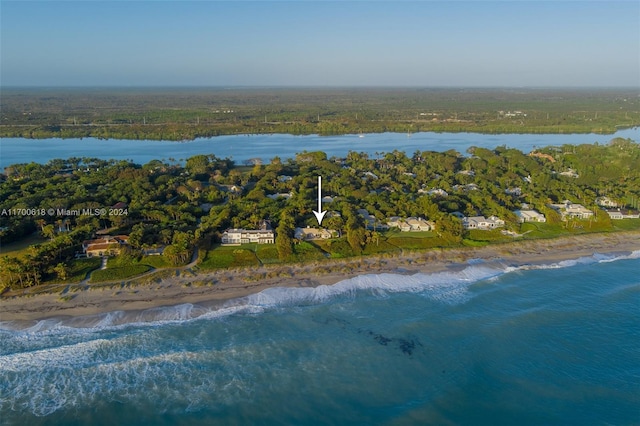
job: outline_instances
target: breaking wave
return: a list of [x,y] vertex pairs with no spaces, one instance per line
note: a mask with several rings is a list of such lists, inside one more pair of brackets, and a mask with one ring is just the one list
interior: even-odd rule
[[485,280],[494,280],[503,275],[517,271],[567,268],[573,266],[640,258],[640,250],[625,254],[599,254],[551,263],[529,264],[512,266],[498,261],[486,261],[474,259],[454,270],[434,273],[417,273],[410,275],[397,273],[367,274],[344,280],[332,285],[296,288],[286,287],[273,287],[251,295],[211,305],[186,303],[172,306],[157,307],[139,311],[116,311],[88,316],[45,319],[27,325],[11,321],[0,322],[0,331],[30,334],[35,333],[56,333],[71,329],[86,329],[93,330],[116,329],[133,326],[150,326],[202,319],[213,319],[238,314],[258,314],[266,310],[282,307],[324,303],[337,297],[355,297],[359,294],[372,294],[380,297],[390,293],[407,292],[418,293],[425,297],[444,303],[453,304],[463,303],[471,297],[468,289],[472,284]]

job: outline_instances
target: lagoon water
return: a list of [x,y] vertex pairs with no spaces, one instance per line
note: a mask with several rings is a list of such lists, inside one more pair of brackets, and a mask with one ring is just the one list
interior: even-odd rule
[[535,148],[553,145],[593,143],[607,143],[615,137],[629,138],[640,142],[640,127],[617,131],[614,135],[582,134],[504,134],[492,135],[468,133],[442,133],[424,132],[411,134],[389,133],[358,135],[322,136],[314,135],[296,136],[284,134],[221,136],[184,142],[136,140],[101,140],[93,138],[75,139],[51,139],[37,140],[18,138],[0,138],[0,170],[11,164],[34,162],[45,163],[51,159],[77,157],[92,157],[104,159],[129,159],[138,164],[144,164],[154,159],[167,160],[171,158],[180,161],[198,154],[214,154],[220,158],[230,157],[238,163],[251,158],[260,158],[266,162],[276,156],[287,159],[304,150],[322,150],[329,156],[344,156],[350,151],[365,152],[372,156],[379,152],[403,151],[410,155],[417,150],[426,151],[445,151],[453,149],[463,153],[471,146],[483,147],[492,149],[502,145],[528,152]]
[[517,268],[495,262],[473,262],[462,268],[432,275],[364,275],[329,287],[269,290],[229,304],[224,310],[209,311],[189,305],[155,311],[155,321],[114,326],[112,319],[123,315],[114,313],[90,320],[91,328],[77,328],[81,325],[49,320],[19,331],[11,330],[11,324],[0,323],[0,423],[4,425],[146,425],[352,424],[387,425],[441,424],[533,425],[640,424],[640,250],[629,255],[596,255],[571,261]]

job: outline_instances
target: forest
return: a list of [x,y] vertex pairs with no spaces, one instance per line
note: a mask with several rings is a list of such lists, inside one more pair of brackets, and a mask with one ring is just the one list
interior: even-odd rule
[[[605,196],[619,205],[637,209],[640,198],[640,145],[630,140],[617,138],[605,145],[592,144],[546,147],[531,155],[502,146],[493,150],[471,147],[466,153],[417,151],[410,155],[399,151],[370,155],[352,151],[344,158],[327,157],[322,151],[302,152],[289,159],[273,158],[268,164],[236,165],[229,159],[208,155],[190,157],[184,165],[156,160],[142,165],[129,162],[88,158],[57,159],[45,164],[28,163],[11,165],[0,177],[0,234],[2,245],[0,261],[0,284],[4,290],[29,288],[44,283],[117,280],[154,270],[185,265],[197,254],[197,270],[264,264],[300,262],[443,247],[470,246],[532,238],[550,238],[561,235],[640,228],[640,219],[613,220],[596,203],[596,198]],[[229,228],[257,229],[262,220],[269,220],[276,233],[275,244],[221,247],[221,234]],[[81,257],[83,241],[99,235],[128,235],[128,244],[101,269],[101,259]],[[338,237],[320,241],[298,241],[293,234],[296,227],[318,227],[313,211],[317,206],[317,176],[323,177],[322,195],[330,198],[323,208],[329,211],[321,227],[337,231]],[[422,217],[435,223],[435,229],[416,233],[369,226],[359,210],[365,209],[382,224],[391,217]],[[590,220],[564,219],[548,205],[569,199],[596,212]],[[457,216],[495,215],[505,221],[504,230],[466,230]],[[547,223],[519,223],[514,212],[525,204],[546,216]],[[163,248],[163,255],[153,257],[148,250]],[[85,210],[101,214],[68,214]],[[120,214],[110,214],[118,205]]]
[[611,134],[620,129],[640,125],[640,109],[637,89],[519,89],[331,88],[177,88],[173,89],[135,88],[3,88],[0,116],[0,137],[47,138],[73,138],[92,137],[104,139],[159,140],[185,140],[229,134],[262,134],[273,133],[325,135],[392,132],[409,133],[422,131],[492,133],[592,133]]

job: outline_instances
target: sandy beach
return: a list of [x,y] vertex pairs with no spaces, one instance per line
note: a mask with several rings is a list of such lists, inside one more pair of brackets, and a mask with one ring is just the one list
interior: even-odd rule
[[38,320],[50,318],[64,319],[89,316],[116,311],[144,313],[148,309],[189,303],[208,307],[255,293],[271,287],[313,287],[332,284],[363,274],[393,273],[400,274],[432,273],[460,268],[473,258],[499,262],[504,265],[513,266],[540,263],[550,263],[592,255],[596,253],[612,253],[627,254],[640,249],[640,231],[603,234],[592,234],[545,240],[523,241],[477,248],[460,248],[375,256],[320,262],[298,265],[282,265],[203,272],[196,274],[179,274],[147,284],[132,285],[130,281],[104,286],[89,286],[65,293],[42,294],[0,299],[0,321],[13,324],[20,328],[32,325]]

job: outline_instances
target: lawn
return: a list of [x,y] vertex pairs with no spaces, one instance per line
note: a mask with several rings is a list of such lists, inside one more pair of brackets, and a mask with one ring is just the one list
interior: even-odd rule
[[619,220],[612,220],[612,225],[615,230],[640,230],[640,219],[623,219]]
[[20,258],[26,254],[28,249],[32,245],[39,244],[48,241],[48,239],[42,237],[36,232],[18,241],[13,242],[6,244],[0,244],[0,255],[10,255],[14,257]]
[[89,273],[94,270],[99,268],[101,265],[101,258],[86,258],[84,259],[76,259],[71,262],[70,266],[69,277],[66,281],[69,282],[79,282],[85,279]]
[[422,237],[422,238],[409,235],[412,233],[403,233],[402,236],[395,236],[388,238],[388,243],[393,245],[402,249],[426,249],[443,246],[444,242],[440,239],[432,236],[428,237]]
[[480,242],[505,242],[512,241],[513,237],[508,235],[504,235],[501,233],[502,229],[484,230],[479,230],[473,229],[469,230],[467,234],[468,236],[467,240],[470,240]]
[[297,261],[304,262],[308,261],[321,260],[327,258],[327,253],[317,245],[307,241],[303,241],[298,244],[294,245],[294,256]]
[[133,277],[144,273],[150,270],[151,267],[144,265],[129,265],[125,266],[122,266],[104,269],[105,270],[96,270],[91,275],[90,282],[93,283],[118,280]]
[[210,269],[214,269],[249,266],[257,266],[259,263],[255,253],[252,249],[255,245],[247,245],[243,246],[219,246],[208,250],[202,261],[198,266],[203,270]]
[[397,246],[392,244],[384,238],[380,238],[379,242],[374,242],[366,245],[363,251],[363,255],[368,255],[380,253],[385,253],[397,251],[401,249]]
[[331,258],[341,258],[355,256],[349,244],[346,240],[346,238],[339,238],[341,239],[321,240],[316,241],[313,243],[326,253],[329,253]]
[[163,255],[154,255],[152,256],[143,256],[141,260],[138,263],[142,265],[147,265],[152,267],[156,269],[170,267],[172,266]]
[[258,245],[255,251],[256,255],[260,261],[264,264],[271,264],[280,263],[278,252],[276,246],[273,244],[262,244]]

